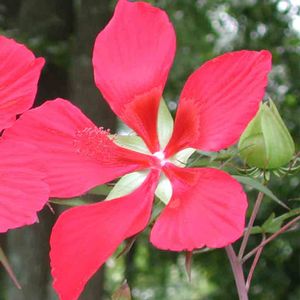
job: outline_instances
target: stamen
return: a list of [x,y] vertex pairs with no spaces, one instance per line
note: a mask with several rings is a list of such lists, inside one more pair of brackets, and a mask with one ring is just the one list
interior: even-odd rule
[[124,167],[124,165],[139,165],[144,168],[149,167],[152,163],[151,156],[149,156],[126,149],[121,147],[114,142],[115,136],[110,134],[110,130],[104,130],[103,127],[92,127],[90,128],[86,128],[77,132],[74,139],[73,144],[76,152],[81,155],[91,159],[96,160],[103,164],[115,167]]
[[110,132],[109,129],[104,131],[103,127],[95,127],[91,128],[86,128],[77,132],[74,141],[74,145],[76,152],[80,154],[100,161],[103,163],[111,163],[115,156],[115,151],[114,151],[116,147],[112,140],[109,136]]

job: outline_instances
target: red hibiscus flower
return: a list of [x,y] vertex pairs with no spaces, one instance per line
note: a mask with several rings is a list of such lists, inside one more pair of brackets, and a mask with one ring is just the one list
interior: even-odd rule
[[[0,191],[0,232],[4,232],[10,229],[33,223],[37,220],[36,212],[40,210],[48,200],[49,193],[47,184],[42,181],[43,175],[40,170],[40,166],[36,160],[32,155],[34,150],[32,146],[23,143],[7,140],[0,139],[0,154],[1,158],[0,171],[1,176]],[[4,129],[12,126],[16,120],[16,116],[27,110],[32,106],[37,90],[37,84],[44,62],[44,58],[35,58],[31,51],[24,46],[14,41],[3,36],[0,36],[0,132]]]
[[182,91],[173,131],[158,121],[162,94],[175,53],[176,43],[174,30],[165,12],[146,3],[119,0],[113,18],[96,39],[93,57],[95,83],[114,112],[143,139],[149,152],[140,150],[137,136],[132,142],[138,151],[119,146],[118,138],[111,137],[107,131],[97,127],[69,102],[61,99],[49,101],[40,107],[26,112],[12,129],[6,132],[6,137],[29,142],[40,148],[40,155],[47,164],[47,181],[51,190],[51,196],[70,197],[81,195],[93,187],[129,173],[144,170],[144,180],[132,180],[132,186],[140,185],[126,195],[107,201],[69,209],[60,216],[52,231],[50,256],[55,289],[63,300],[77,299],[89,279],[96,271],[113,253],[123,240],[136,234],[144,229],[150,218],[153,199],[159,180],[170,182],[172,187],[172,196],[153,227],[150,240],[157,248],[179,251],[205,247],[223,247],[233,242],[242,235],[247,204],[245,193],[239,183],[223,171],[211,168],[184,168],[176,163],[176,157],[191,148],[207,151],[218,151],[234,144],[257,111],[267,83],[267,75],[271,68],[271,54],[267,51],[241,51],[224,54],[206,63],[189,77]]

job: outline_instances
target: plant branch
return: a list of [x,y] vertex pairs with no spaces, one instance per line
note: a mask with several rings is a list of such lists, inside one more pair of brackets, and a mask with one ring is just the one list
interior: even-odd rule
[[273,234],[256,247],[243,257],[242,262],[243,263],[249,259],[251,257],[256,254],[257,251],[273,240],[278,236],[283,233],[293,225],[299,221],[300,221],[300,215],[298,216],[286,224],[279,230]]
[[[252,276],[253,278],[254,271],[259,260],[261,254],[263,250],[263,247],[261,247],[256,253],[252,264],[246,281],[246,288],[248,292],[251,284]],[[263,235],[262,242],[264,242],[266,238],[264,233]]]
[[243,257],[248,241],[255,220],[259,209],[263,198],[265,193],[259,192],[250,218],[247,228],[242,241],[238,256],[238,259],[241,261]]
[[246,287],[244,275],[241,263],[236,255],[232,245],[228,245],[230,246],[225,247],[226,253],[230,262],[233,273],[239,297],[239,300],[248,300],[248,295]]

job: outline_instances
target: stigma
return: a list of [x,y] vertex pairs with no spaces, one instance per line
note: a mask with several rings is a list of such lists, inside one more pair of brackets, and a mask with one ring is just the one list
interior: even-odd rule
[[161,167],[163,167],[167,162],[166,158],[165,160],[165,155],[163,151],[158,151],[154,153],[153,152],[153,156],[157,158]]

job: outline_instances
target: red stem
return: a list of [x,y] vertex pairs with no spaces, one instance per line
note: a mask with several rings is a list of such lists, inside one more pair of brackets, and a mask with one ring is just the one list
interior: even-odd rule
[[[263,247],[262,247],[257,251],[252,264],[248,275],[246,283],[246,288],[248,292],[251,284],[251,282],[254,272],[255,269],[260,257],[263,250]],[[262,243],[265,239],[265,235],[263,233]]]
[[231,266],[234,276],[239,298],[239,300],[248,300],[248,295],[246,287],[244,275],[241,263],[236,255],[232,245],[228,245],[230,246],[225,247],[226,252],[231,265]]
[[239,260],[241,261],[243,257],[248,241],[255,220],[259,209],[263,198],[265,193],[259,192],[253,209],[248,225],[244,236],[242,241],[238,256]]
[[299,216],[295,218],[286,224],[279,230],[273,234],[259,245],[252,250],[246,255],[243,257],[242,262],[243,263],[249,259],[251,257],[256,254],[256,253],[259,249],[263,247],[274,239],[278,236],[286,231],[286,230],[297,222],[300,221],[300,214]]

